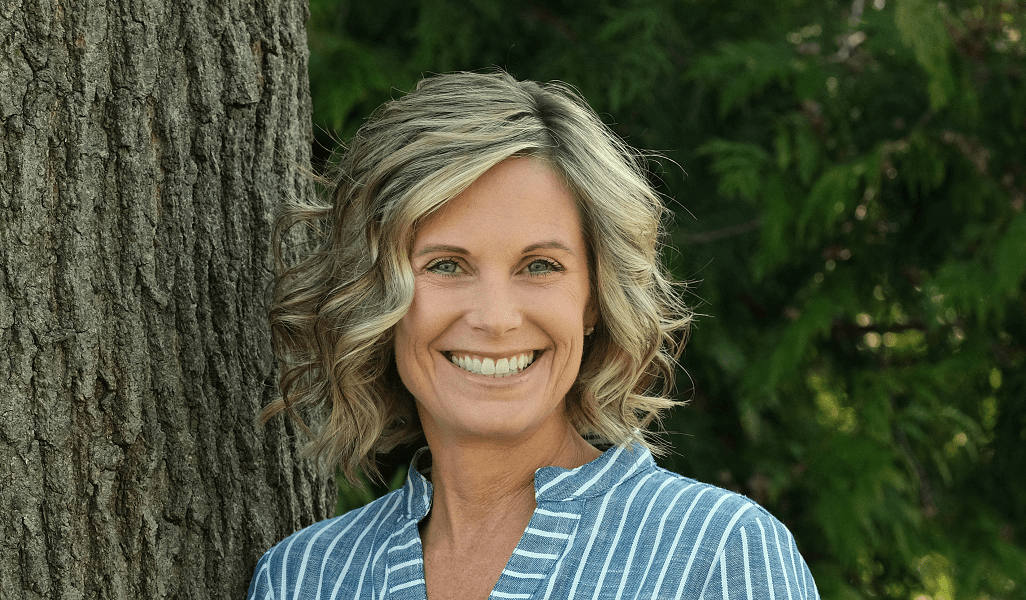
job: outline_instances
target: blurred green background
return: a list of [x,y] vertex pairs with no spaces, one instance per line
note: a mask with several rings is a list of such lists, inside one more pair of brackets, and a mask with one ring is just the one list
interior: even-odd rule
[[[312,0],[308,29],[317,154],[322,160],[382,102],[410,90],[423,74],[500,66],[520,78],[565,81],[579,88],[599,114],[630,144],[665,156],[653,164],[654,178],[676,212],[664,255],[678,278],[691,281],[691,302],[700,314],[683,361],[678,394],[691,402],[664,422],[675,452],[661,463],[681,473],[743,493],[764,505],[792,529],[825,598],[979,599],[1026,598],[1026,211],[1026,5],[1019,1],[854,0],[681,0],[500,2],[496,0]],[[357,506],[388,486],[340,489],[340,511]],[[409,454],[397,451],[383,468],[399,485]]]

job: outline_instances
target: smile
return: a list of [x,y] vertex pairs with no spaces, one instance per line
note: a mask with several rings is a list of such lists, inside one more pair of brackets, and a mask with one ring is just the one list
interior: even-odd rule
[[533,363],[535,359],[536,352],[532,351],[509,357],[496,360],[468,355],[459,356],[455,354],[450,354],[449,358],[453,364],[466,371],[471,373],[499,378],[512,376],[525,369]]

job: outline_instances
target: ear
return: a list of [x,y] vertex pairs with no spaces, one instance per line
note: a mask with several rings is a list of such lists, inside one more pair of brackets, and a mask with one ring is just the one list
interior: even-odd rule
[[584,323],[585,329],[595,327],[599,319],[598,301],[592,293],[585,308],[583,323]]

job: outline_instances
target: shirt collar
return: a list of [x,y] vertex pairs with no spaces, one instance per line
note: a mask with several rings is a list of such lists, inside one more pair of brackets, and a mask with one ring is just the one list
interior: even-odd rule
[[[574,500],[601,495],[637,475],[657,467],[649,450],[639,443],[635,442],[625,447],[612,447],[594,460],[574,469],[568,469],[552,466],[538,469],[535,474],[535,493],[537,502]],[[422,472],[430,473],[430,448],[424,447],[417,451],[413,458],[403,491],[404,508],[407,518],[419,521],[425,517],[430,510],[433,491],[433,487]]]
[[407,517],[418,522],[426,516],[430,510],[433,493],[433,485],[421,472],[430,473],[430,449],[426,446],[418,449],[412,460],[403,490],[404,509]]
[[565,469],[553,466],[537,469],[535,476],[536,501],[564,501],[603,495],[614,487],[643,472],[657,467],[649,450],[639,443],[635,442],[625,447],[614,446],[592,461],[574,469]]

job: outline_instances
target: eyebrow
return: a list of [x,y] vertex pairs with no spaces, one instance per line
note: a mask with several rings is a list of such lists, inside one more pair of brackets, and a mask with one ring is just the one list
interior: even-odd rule
[[553,240],[552,241],[548,241],[532,244],[524,248],[522,252],[524,254],[541,249],[556,249],[561,250],[575,257],[576,253],[569,247],[557,241]]
[[450,245],[436,244],[427,246],[416,252],[414,256],[421,256],[434,253],[447,253],[463,255],[469,255],[469,251],[461,247]]
[[[414,256],[421,256],[436,253],[448,253],[462,255],[468,255],[471,253],[466,249],[458,246],[442,244],[433,244],[425,247],[416,252]],[[573,256],[577,255],[571,248],[560,242],[552,240],[537,243],[529,245],[523,249],[521,253],[524,254],[537,250],[548,249],[556,249],[561,250]]]

